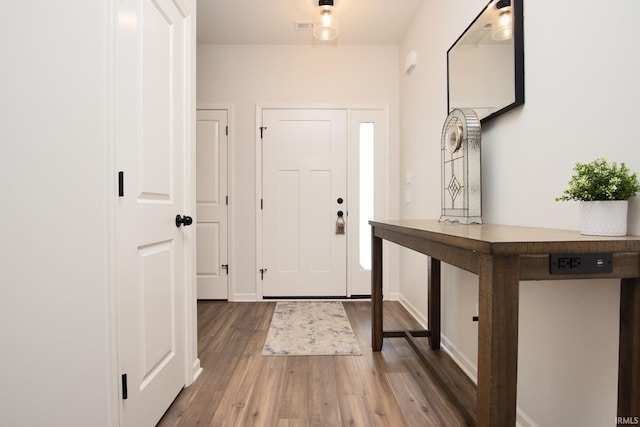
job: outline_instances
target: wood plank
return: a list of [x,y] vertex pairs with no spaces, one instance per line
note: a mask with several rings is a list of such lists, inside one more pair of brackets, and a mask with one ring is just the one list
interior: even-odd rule
[[390,373],[386,375],[397,401],[398,401],[404,417],[407,424],[412,426],[429,425],[439,425],[441,421],[431,404],[426,398],[419,386],[415,382],[411,374],[404,372],[400,373]]
[[[232,353],[209,353],[210,358],[203,358],[208,362],[203,367],[203,372],[195,383],[188,388],[182,391],[170,409],[174,409],[175,404],[181,405],[181,409],[179,412],[181,418],[180,423],[175,425],[187,426],[192,425],[209,425],[217,409],[225,394],[225,391],[233,379],[233,374],[237,366],[238,360]],[[219,363],[229,367],[225,373],[219,373],[209,361],[215,360]],[[165,417],[175,411],[169,410]]]
[[275,425],[277,427],[309,427],[308,420],[304,419],[278,419]]
[[372,319],[371,321],[372,329],[372,347],[374,351],[380,351],[383,344],[382,332],[383,328],[382,322],[383,318],[383,297],[382,290],[383,266],[382,257],[383,255],[382,240],[375,235],[376,230],[373,226],[371,231],[372,261],[371,284]]
[[280,397],[276,406],[278,419],[308,419],[309,411],[309,403],[310,383],[308,374],[310,370],[310,361],[309,357],[286,357],[285,369]]
[[367,391],[366,390],[361,375],[359,375],[362,360],[358,357],[340,357],[335,360],[336,377],[337,389],[337,393],[344,396],[365,396]]
[[258,358],[262,357],[258,354],[243,355],[239,361],[237,367],[234,372],[233,379],[229,384],[222,399],[219,404],[209,425],[212,426],[222,427],[232,425],[240,425],[241,420],[244,418],[248,402],[248,398],[252,395],[253,389],[259,370]]
[[359,427],[359,426],[364,427],[374,426],[375,422],[372,413],[373,413],[367,399],[364,395],[346,395],[340,399],[340,411],[342,423],[341,425]]
[[[415,383],[409,387],[424,389],[433,412],[443,420],[433,425],[463,426],[462,417],[450,400],[433,381],[429,374],[404,339],[389,339],[382,352],[373,352],[369,346],[371,330],[371,303],[367,301],[350,301],[343,304],[363,352],[363,356],[260,356],[275,302],[237,303],[214,301],[198,302],[199,340],[201,347],[199,355],[204,371],[194,384],[181,392],[158,425],[162,427],[225,426],[302,426],[307,427],[328,425],[414,427],[405,419],[413,415],[403,411],[414,411],[405,402],[399,403],[387,375],[405,375]],[[419,329],[421,325],[397,302],[384,302],[385,316],[384,327],[402,329]],[[423,347],[428,348],[427,338],[421,338]]]
[[395,366],[395,372],[399,371],[400,361],[390,345],[381,352],[375,352],[362,357],[358,360],[361,364],[359,372],[362,377],[366,391],[367,402],[372,411],[372,417],[374,421],[374,426],[386,427],[409,426],[404,419],[401,409],[386,378],[385,374],[391,369],[390,365]]
[[620,306],[619,359],[618,396],[618,404],[617,411],[618,417],[640,417],[640,279],[623,279],[621,285]]
[[441,260],[429,256],[428,261],[428,325],[430,333],[429,341],[431,349],[436,350],[440,348],[441,340]]
[[428,241],[456,247],[481,254],[537,254],[557,252],[595,253],[600,252],[640,252],[640,236],[624,236],[618,237],[581,235],[579,231],[489,224],[461,224],[442,222],[435,220],[394,220],[390,221],[368,221],[377,230],[376,235],[380,237],[382,232],[391,231]]
[[491,253],[490,244],[486,244],[470,245],[470,247],[459,247],[453,246],[451,242],[443,242],[427,240],[419,236],[406,233],[396,230],[391,230],[384,228],[379,229],[375,229],[376,236],[426,255],[428,255],[447,263],[471,272],[477,274],[479,270],[477,253]]
[[421,347],[417,340],[412,337],[408,336],[406,338],[417,354],[418,358],[423,364],[433,379],[435,384],[441,388],[441,393],[457,410],[465,421],[471,425],[474,425],[477,417],[477,397],[476,386],[446,352]]
[[277,412],[273,409],[277,407],[285,370],[286,358],[278,357],[260,357],[257,361],[258,365],[257,374],[251,394],[247,402],[246,409],[240,422],[240,425],[247,426],[268,426],[277,424]]
[[366,301],[352,301],[347,303],[343,303],[343,306],[352,326],[356,338],[361,349],[368,349],[371,344],[371,333],[372,329],[371,325],[372,309],[371,303]]
[[[469,423],[461,413],[455,403],[449,399],[437,382],[430,375],[427,371],[426,376],[419,361],[414,358],[407,358],[406,362],[413,379],[420,388],[426,399],[430,402],[440,421],[439,425],[451,427],[455,426],[466,427],[474,425],[474,421]],[[475,400],[473,400],[471,406],[475,411]],[[429,347],[425,345],[425,350],[433,352]],[[473,389],[475,390],[475,384],[471,384]],[[475,398],[475,392],[471,395]]]
[[338,389],[336,362],[338,359],[359,357],[357,356],[314,356],[310,357],[311,367],[309,374],[310,379],[309,414],[309,427],[323,427],[331,425],[341,425],[341,418]]
[[518,352],[519,256],[498,256],[480,255],[481,271],[479,281],[479,317],[478,342],[477,427],[496,427],[515,426],[516,418],[517,367]]

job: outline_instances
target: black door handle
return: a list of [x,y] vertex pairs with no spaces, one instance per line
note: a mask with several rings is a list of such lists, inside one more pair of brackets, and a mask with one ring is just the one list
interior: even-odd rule
[[188,226],[192,224],[193,220],[190,216],[186,216],[182,217],[181,215],[177,215],[175,219],[175,223],[177,227],[180,227],[181,225]]

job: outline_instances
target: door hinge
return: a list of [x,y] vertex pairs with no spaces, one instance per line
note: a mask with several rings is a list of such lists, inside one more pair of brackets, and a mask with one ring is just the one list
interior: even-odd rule
[[261,199],[260,202],[260,209],[263,210],[264,202],[263,204],[263,199]]
[[264,130],[268,129],[266,128],[268,127],[262,126],[258,129],[260,129],[260,138],[263,139],[263,134]]
[[127,374],[122,374],[122,399],[125,400],[128,398],[127,381]]
[[229,275],[229,266],[228,264],[224,264],[220,266],[226,270],[226,274]]
[[124,197],[124,173],[123,171],[119,171],[118,174],[118,197]]
[[259,270],[261,275],[261,280],[265,279],[264,278],[264,274],[268,271],[266,270],[268,269],[264,268]]
[[228,125],[226,126],[225,127],[225,135],[228,136],[229,134],[229,129]]
[[225,203],[228,207],[229,203],[229,197],[227,194],[225,197]]

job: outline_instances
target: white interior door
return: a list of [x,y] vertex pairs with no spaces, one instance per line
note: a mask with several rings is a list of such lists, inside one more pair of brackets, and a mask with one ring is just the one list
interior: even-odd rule
[[197,299],[228,299],[228,211],[227,150],[228,146],[227,127],[227,110],[197,110],[196,134],[197,154],[197,257]]
[[118,369],[127,379],[122,381],[120,414],[122,426],[154,426],[185,384],[185,289],[184,227],[176,227],[176,215],[185,215],[185,173],[184,169],[187,107],[185,100],[187,54],[185,50],[188,32],[187,11],[172,0],[118,0],[116,36],[116,143],[118,170],[123,172],[123,184],[116,211]]
[[[263,246],[263,297],[287,297],[346,296],[346,234],[336,234],[336,223],[339,211],[343,211],[343,220],[347,219],[346,196],[346,110],[263,110]],[[347,222],[346,233],[350,229]]]

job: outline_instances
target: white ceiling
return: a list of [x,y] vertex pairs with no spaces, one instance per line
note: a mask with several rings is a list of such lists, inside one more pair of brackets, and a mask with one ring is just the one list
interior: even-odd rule
[[[198,0],[197,8],[197,44],[300,44],[323,43],[314,40],[310,31],[295,31],[294,21],[312,21],[319,16],[318,0]],[[402,39],[408,26],[424,0],[335,0],[333,16],[338,20],[340,32],[337,42],[342,45],[398,45]]]

